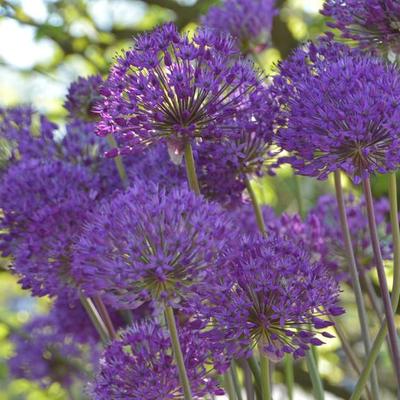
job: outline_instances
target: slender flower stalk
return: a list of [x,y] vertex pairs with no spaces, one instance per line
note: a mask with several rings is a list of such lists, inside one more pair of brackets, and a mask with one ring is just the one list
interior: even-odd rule
[[105,305],[100,296],[97,295],[93,297],[93,299],[94,303],[102,320],[103,320],[108,333],[108,335],[111,339],[115,339],[117,335],[112,321]]
[[246,360],[246,361],[254,377],[255,389],[257,394],[257,398],[260,399],[261,397],[261,376],[259,364],[253,354]]
[[268,359],[263,353],[263,346],[260,346],[260,362],[261,382],[261,386],[262,400],[272,400],[272,395],[271,393],[272,389],[271,385],[270,368],[270,363]]
[[242,390],[239,379],[237,368],[237,364],[233,363],[231,365],[230,371],[231,369],[231,374],[233,381],[237,400],[243,400],[242,393],[241,389]]
[[325,396],[324,395],[324,390],[320,376],[318,370],[318,368],[313,352],[308,350],[306,360],[308,369],[312,383],[314,394],[315,399],[318,400],[324,400]]
[[108,333],[108,331],[104,323],[95,307],[91,301],[91,300],[81,295],[80,298],[82,305],[86,311],[89,317],[100,337],[103,344],[107,343],[109,338]]
[[171,342],[175,361],[178,367],[179,376],[181,384],[183,389],[184,395],[184,400],[192,400],[192,396],[190,384],[184,361],[182,350],[181,348],[177,330],[174,313],[173,309],[169,306],[165,306],[165,314],[168,327],[171,339]]
[[301,191],[300,178],[298,175],[294,174],[293,176],[295,196],[298,208],[298,212],[301,217],[304,218],[304,207],[302,195]]
[[258,227],[261,233],[264,235],[266,234],[266,230],[265,223],[260,205],[259,204],[255,193],[250,181],[248,177],[246,177],[245,181],[247,190],[250,196],[254,211]]
[[363,181],[363,187],[366,200],[366,203],[369,225],[372,245],[374,253],[380,287],[388,328],[390,342],[393,356],[394,368],[398,384],[400,385],[400,354],[397,333],[394,318],[394,314],[391,305],[391,301],[388,287],[383,262],[377,229],[371,187],[369,178],[365,178]]
[[224,374],[223,378],[224,386],[225,389],[227,394],[228,394],[228,399],[231,400],[237,400],[237,396],[236,395],[234,382],[232,376],[231,370],[229,368]]
[[185,163],[188,183],[192,191],[196,193],[196,195],[200,195],[200,188],[196,172],[196,168],[191,145],[189,141],[185,146]]
[[[390,209],[390,213],[393,239],[394,259],[394,276],[392,294],[391,298],[393,311],[395,311],[399,305],[400,295],[400,232],[398,218],[397,187],[396,178],[396,173],[389,174],[389,187]],[[382,324],[380,329],[374,342],[365,364],[350,400],[359,400],[375,362],[379,354],[382,345],[386,337],[388,328],[385,319]]]
[[288,400],[293,400],[294,396],[293,398],[294,374],[293,359],[290,355],[286,355],[285,358],[284,362],[285,380],[287,391]]
[[[340,219],[342,230],[343,238],[348,259],[351,278],[356,301],[361,330],[362,337],[366,354],[370,353],[371,345],[368,328],[368,323],[366,310],[360,283],[358,273],[357,266],[351,239],[345,206],[340,172],[339,170],[334,172],[335,187]],[[371,378],[371,388],[374,399],[379,399],[379,391],[376,370],[374,369]]]

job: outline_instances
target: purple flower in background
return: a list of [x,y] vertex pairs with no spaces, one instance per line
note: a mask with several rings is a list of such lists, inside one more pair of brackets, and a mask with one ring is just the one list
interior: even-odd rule
[[4,253],[14,255],[12,270],[20,276],[20,282],[24,289],[31,289],[34,295],[57,295],[60,290],[67,289],[73,282],[70,274],[72,243],[79,232],[88,212],[93,206],[92,202],[96,196],[97,181],[87,170],[81,167],[57,161],[42,163],[36,160],[29,160],[12,166],[4,177],[0,186],[0,201],[4,215],[1,221],[2,230],[1,239],[1,246]]
[[[124,332],[120,339],[114,341],[106,349],[101,362],[101,367],[96,379],[91,388],[92,398],[96,400],[120,399],[141,400],[177,400],[183,398],[182,388],[178,378],[178,371],[172,353],[170,340],[164,329],[150,321],[140,324],[135,324]],[[214,356],[207,341],[197,330],[191,329],[190,325],[179,329],[179,333],[184,360],[193,393],[193,398],[198,400],[206,398],[211,395],[219,395],[224,393],[209,368]]]
[[54,140],[54,133],[58,126],[52,123],[42,115],[38,114],[29,105],[9,108],[0,108],[0,152],[1,162],[7,165],[8,161],[14,161],[22,159],[42,158],[42,159],[54,157],[57,151],[56,143]]
[[[179,157],[186,143],[191,142],[195,139],[217,139],[233,134],[238,128],[232,125],[231,121],[252,108],[248,101],[250,94],[258,90],[262,84],[262,78],[255,72],[251,63],[239,58],[232,39],[208,30],[198,31],[192,40],[178,32],[174,24],[167,24],[150,33],[141,35],[136,38],[133,49],[128,51],[116,61],[102,90],[104,97],[98,109],[102,121],[98,125],[98,133],[102,136],[114,134],[120,144],[120,153],[128,153],[161,141],[168,144],[171,153]],[[118,151],[111,151],[109,155],[117,155]]]
[[[317,221],[324,244],[325,242],[327,260],[331,265],[335,266],[339,274],[348,279],[348,262],[343,242],[338,209],[336,198],[332,195],[325,195],[320,197],[315,207],[310,210],[306,223],[308,225],[313,224],[313,221]],[[369,269],[375,267],[375,263],[369,233],[365,207],[365,198],[357,199],[353,196],[349,196],[345,199],[347,216],[355,254],[360,273]],[[384,259],[388,260],[393,258],[391,240],[390,224],[388,224],[390,208],[389,202],[386,198],[382,198],[375,203],[375,213],[380,239],[382,255]]]
[[269,46],[271,41],[271,34],[273,18],[277,13],[275,6],[275,0],[224,0],[222,5],[211,7],[207,14],[201,18],[202,24],[209,28],[214,29],[219,32],[227,33],[236,39],[238,45],[244,53],[253,52],[260,52]]
[[204,313],[214,320],[214,335],[221,340],[238,345],[237,355],[244,356],[254,345],[259,345],[268,357],[274,360],[281,359],[285,353],[292,353],[296,358],[304,356],[310,345],[323,345],[322,338],[332,336],[323,329],[333,324],[322,318],[326,316],[342,314],[343,310],[337,306],[339,294],[339,287],[325,266],[311,261],[310,255],[302,245],[291,238],[281,238],[272,234],[267,238],[256,236],[242,241],[240,250],[228,256],[228,268],[220,272],[219,287],[214,287],[208,296],[208,301],[204,306]]
[[[281,109],[277,119],[279,126],[278,141],[282,148],[293,154],[289,159],[298,174],[326,179],[329,173],[340,169],[347,173],[356,184],[373,173],[386,173],[394,170],[398,167],[400,159],[400,143],[398,134],[400,127],[400,75],[396,67],[377,58],[360,56],[357,52],[353,55],[342,55],[352,50],[343,51],[343,46],[339,47],[336,58],[332,53],[333,47],[323,43],[320,49],[312,45],[305,49],[301,49],[281,65],[281,75],[275,82]],[[292,73],[285,74],[292,66],[302,73],[291,82]],[[329,50],[328,55],[324,57],[325,48]]]
[[91,371],[90,362],[96,360],[97,352],[94,348],[89,352],[88,349],[76,344],[70,336],[59,333],[55,328],[52,318],[48,316],[37,317],[27,324],[20,330],[13,332],[11,336],[11,341],[14,346],[14,355],[9,359],[8,364],[11,375],[15,378],[32,380],[38,383],[44,387],[47,387],[56,382],[65,387],[69,386],[77,379],[87,380]]
[[77,119],[90,122],[94,120],[96,116],[93,112],[93,108],[101,99],[100,88],[103,83],[103,81],[100,75],[94,75],[86,78],[80,77],[70,85],[64,105],[69,114],[67,118],[75,120]]
[[174,305],[182,299],[188,299],[194,294],[195,286],[204,282],[217,266],[217,257],[232,230],[229,219],[217,204],[209,203],[185,188],[174,188],[169,191],[148,183],[138,182],[130,190],[117,196],[110,202],[106,202],[92,215],[75,248],[74,277],[88,296],[100,294],[105,301],[116,308],[134,308],[149,300],[168,301]]
[[343,38],[356,40],[359,43],[360,47],[374,50],[378,48],[386,52],[389,50],[399,53],[400,49],[399,41],[400,27],[400,5],[398,1],[388,0],[326,0],[321,14],[333,18],[333,22],[329,22],[328,25],[341,31]]

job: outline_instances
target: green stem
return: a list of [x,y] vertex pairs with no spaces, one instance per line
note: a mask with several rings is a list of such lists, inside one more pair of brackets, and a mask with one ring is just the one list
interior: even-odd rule
[[263,354],[262,349],[262,345],[260,345],[260,364],[261,382],[261,386],[262,400],[272,400],[271,389],[270,368],[270,363],[267,357]]
[[246,392],[246,396],[247,400],[254,400],[255,397],[253,380],[252,373],[247,361],[243,358],[240,363],[241,366],[244,374],[244,383]]
[[[393,240],[394,256],[394,260],[393,264],[394,268],[394,276],[391,302],[393,311],[395,311],[399,305],[400,295],[400,232],[398,220],[397,186],[396,177],[396,173],[389,174],[389,188],[390,210],[390,214]],[[356,386],[350,400],[359,400],[380,351],[380,349],[386,337],[388,328],[387,329],[386,318],[381,326],[377,336],[374,342]]]
[[100,337],[103,344],[107,344],[109,339],[109,337],[107,329],[105,325],[95,307],[91,301],[87,298],[82,295],[80,295],[80,300],[82,305],[86,311],[89,317]]
[[223,378],[224,384],[225,389],[228,395],[228,399],[231,400],[236,400],[236,394],[234,386],[234,381],[233,381],[231,372],[230,367],[224,374]]
[[[361,334],[366,354],[370,353],[371,345],[368,326],[368,322],[365,304],[359,278],[356,260],[353,248],[347,217],[346,211],[340,171],[335,171],[334,176],[337,201],[343,238],[346,252],[349,264],[349,268],[353,289],[355,296],[361,330]],[[374,367],[371,377],[371,389],[373,397],[375,400],[379,399],[379,390],[376,370]]]
[[[128,183],[128,177],[121,156],[117,155],[119,156],[114,157],[114,161],[119,175],[124,187],[127,187]],[[118,147],[117,143],[115,139],[112,135],[107,135],[107,140],[111,148],[113,149]]]
[[112,339],[115,339],[117,335],[111,319],[107,309],[102,300],[100,296],[96,295],[97,296],[93,296],[93,300],[100,316],[106,327],[108,332],[108,336]]
[[315,359],[313,354],[311,350],[310,349],[307,353],[306,357],[307,365],[310,376],[312,383],[313,388],[314,396],[316,400],[324,400],[324,391],[323,386]]
[[233,381],[236,394],[237,398],[237,400],[243,400],[240,382],[239,379],[238,372],[237,370],[238,366],[236,363],[232,363],[231,368],[231,373]]
[[293,359],[291,355],[286,354],[285,357],[284,361],[285,381],[287,389],[287,395],[288,400],[293,400],[294,377],[294,372]]
[[250,357],[246,360],[250,369],[251,370],[254,377],[255,383],[255,387],[258,399],[261,399],[261,377],[260,368],[257,361],[254,356],[253,354],[251,357]]
[[172,348],[174,356],[178,369],[180,382],[182,386],[185,400],[192,400],[191,389],[184,361],[184,359],[180,344],[179,338],[173,310],[171,306],[165,306],[165,312],[166,318],[171,340]]
[[400,386],[400,353],[398,341],[398,337],[394,317],[394,313],[392,308],[390,294],[386,278],[386,275],[380,245],[377,228],[374,208],[372,192],[369,178],[363,179],[363,186],[366,204],[371,241],[374,254],[382,299],[383,301],[384,309],[387,322],[390,342],[393,356],[394,368],[398,385]]
[[192,148],[192,147],[189,141],[185,146],[185,160],[186,172],[189,185],[192,190],[198,195],[200,195],[200,188],[196,172],[195,162],[194,160]]
[[304,211],[303,200],[301,195],[300,178],[298,175],[294,174],[293,176],[295,192],[295,196],[298,208],[298,212],[303,219],[304,217]]
[[256,219],[258,227],[261,233],[265,235],[266,233],[266,229],[264,219],[263,217],[261,208],[257,200],[257,198],[253,188],[252,187],[251,183],[248,177],[246,175],[245,180],[246,187],[251,199]]

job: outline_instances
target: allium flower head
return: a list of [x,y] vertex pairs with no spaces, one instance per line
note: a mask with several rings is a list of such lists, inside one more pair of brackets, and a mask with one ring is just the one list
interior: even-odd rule
[[14,161],[22,159],[30,159],[34,158],[39,159],[51,158],[57,153],[57,147],[54,138],[54,131],[58,127],[42,115],[38,114],[30,106],[19,106],[21,107],[4,108],[0,108],[0,134],[1,162]]
[[168,192],[156,186],[139,182],[128,191],[117,196],[109,203],[104,203],[92,217],[75,248],[74,276],[88,296],[99,293],[106,302],[118,308],[134,308],[147,300],[167,301],[173,303],[190,298],[195,286],[206,280],[216,266],[216,258],[224,245],[228,234],[232,231],[229,221],[221,209],[217,204],[209,203],[185,188],[174,188]]
[[264,50],[270,43],[273,18],[276,14],[275,4],[275,0],[224,0],[221,6],[213,6],[202,19],[202,24],[217,31],[228,33],[237,40],[239,46],[244,53],[250,52],[258,52]]
[[82,347],[76,344],[70,336],[61,334],[56,330],[51,317],[47,316],[37,317],[23,327],[21,331],[18,331],[12,334],[11,341],[14,346],[14,355],[8,362],[11,375],[15,378],[26,379],[34,381],[45,387],[57,382],[66,388],[74,382],[77,378],[86,380],[90,372],[88,361],[91,361],[91,354]]
[[[340,223],[339,213],[336,198],[332,195],[325,195],[320,197],[315,207],[310,210],[306,223],[307,226],[317,219],[321,237],[327,250],[326,255],[327,262],[334,266],[337,271],[337,273],[348,279],[349,277],[347,256],[345,251]],[[369,233],[368,223],[366,217],[366,207],[364,198],[357,199],[353,196],[349,196],[345,198],[347,216],[355,254],[360,273],[367,270],[375,267],[375,263]],[[390,224],[388,224],[390,207],[388,200],[385,198],[380,198],[374,205],[383,258],[388,260],[392,258],[393,254],[391,246],[391,241]]]
[[21,277],[20,282],[25,289],[31,289],[34,295],[55,295],[62,289],[68,287],[71,283],[70,269],[71,255],[71,246],[83,223],[96,195],[96,180],[88,171],[81,167],[57,161],[42,163],[36,160],[30,160],[16,164],[11,167],[0,184],[0,199],[4,216],[1,221],[3,229],[1,236],[3,250],[14,255],[13,270]]
[[215,335],[221,339],[239,345],[238,355],[245,355],[253,346],[258,345],[273,361],[282,358],[285,353],[293,353],[294,357],[302,357],[311,345],[321,345],[323,337],[332,337],[329,333],[322,330],[332,324],[320,317],[328,315],[337,315],[343,312],[337,305],[339,293],[338,285],[326,268],[319,263],[313,263],[310,259],[310,255],[301,244],[291,239],[281,238],[271,234],[268,239],[261,237],[255,237],[243,240],[240,251],[231,258],[228,270],[221,273],[220,287],[213,290],[208,299],[211,305],[209,312],[215,323]]
[[[140,400],[180,400],[184,398],[178,375],[178,371],[172,353],[170,339],[161,327],[151,322],[134,325],[123,333],[121,338],[111,343],[106,350],[101,361],[101,368],[91,389],[93,400],[119,399]],[[210,352],[209,343],[195,330],[189,328],[180,328],[179,332],[182,350],[194,399],[200,400],[212,395],[223,394],[223,391],[207,369],[209,363],[213,356]]]
[[103,83],[103,81],[100,75],[94,75],[86,78],[80,77],[70,85],[64,106],[69,112],[68,118],[73,119],[78,119],[86,121],[93,121],[96,115],[93,111],[93,107],[100,101],[101,97],[100,92],[100,88]]
[[[104,98],[98,108],[101,118],[98,128],[99,135],[115,134],[122,144],[119,151],[123,153],[137,150],[138,146],[145,146],[163,140],[174,153],[180,153],[187,142],[197,138],[219,138],[233,131],[231,122],[235,117],[249,110],[248,96],[261,86],[262,80],[251,63],[240,59],[231,38],[206,30],[198,31],[191,41],[186,35],[180,35],[173,24],[167,24],[150,33],[137,36],[133,48],[117,59],[102,90]],[[115,151],[109,155],[116,155]]]
[[279,166],[278,157],[279,151],[273,143],[273,129],[274,117],[277,111],[277,107],[272,100],[270,90],[264,89],[249,96],[249,102],[252,106],[247,113],[231,121],[231,125],[237,127],[234,133],[217,142],[207,141],[200,143],[195,149],[195,156],[199,179],[203,194],[224,204],[237,204],[242,197],[242,193],[246,186],[245,182],[246,176],[261,176],[267,174],[273,175],[275,168]]
[[394,0],[326,0],[321,14],[333,18],[333,22],[329,22],[328,25],[341,31],[343,38],[356,40],[362,48],[373,49],[380,49],[384,51],[391,50],[397,53],[400,52],[399,36],[400,32],[400,5],[398,1]]
[[[355,183],[374,173],[384,173],[397,169],[400,159],[400,143],[398,134],[400,127],[400,75],[396,67],[377,58],[355,55],[343,55],[342,46],[336,58],[330,52],[327,57],[322,57],[325,44],[321,52],[301,50],[282,64],[280,77],[276,81],[281,109],[277,119],[281,125],[278,134],[278,141],[283,148],[292,153],[291,163],[299,174],[325,179],[331,172],[341,169],[349,175]],[[285,76],[292,63],[294,69],[302,71],[302,75],[293,81],[288,83],[293,75]]]

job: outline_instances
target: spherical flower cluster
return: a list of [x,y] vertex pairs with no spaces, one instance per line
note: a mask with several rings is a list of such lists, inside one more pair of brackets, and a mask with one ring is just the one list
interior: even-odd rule
[[[237,128],[231,126],[231,121],[249,110],[248,97],[262,86],[262,80],[250,62],[239,59],[232,39],[207,30],[199,31],[191,40],[186,36],[181,36],[173,24],[168,24],[160,27],[151,33],[138,36],[134,43],[134,47],[117,60],[102,90],[104,98],[98,108],[101,119],[98,128],[99,135],[115,134],[119,142],[123,143],[120,147],[120,153],[127,153],[160,141],[166,142],[173,153],[180,154],[187,142],[191,142],[196,138],[219,138],[234,132]],[[112,151],[109,155],[117,155],[118,151]]]
[[271,34],[273,18],[276,14],[275,5],[275,0],[225,0],[221,6],[217,6],[211,7],[207,14],[203,17],[201,21],[206,27],[229,34],[236,39],[238,45],[244,53],[253,52],[260,52],[269,46],[271,41]]
[[[307,225],[313,220],[319,220],[320,233],[326,248],[326,258],[329,263],[335,267],[339,274],[348,279],[348,262],[344,246],[337,202],[334,196],[330,195],[325,195],[320,197],[315,207],[310,210],[306,223]],[[359,273],[375,267],[375,263],[369,233],[368,223],[365,217],[365,198],[356,199],[354,196],[347,196],[345,200],[347,217],[357,264],[359,268]],[[375,215],[380,239],[382,255],[384,259],[391,259],[393,255],[392,252],[391,241],[390,224],[388,224],[390,206],[387,198],[382,198],[374,203],[375,211]]]
[[1,158],[0,162],[7,165],[9,161],[14,161],[22,159],[39,158],[53,158],[57,151],[56,143],[54,140],[54,131],[58,127],[42,115],[35,113],[31,107],[27,106],[21,106],[10,108],[0,108],[0,128]]
[[[340,56],[344,52],[340,51],[336,60],[331,57],[324,58],[318,57],[314,63],[309,63],[311,56],[301,51],[284,63],[281,77],[275,82],[278,86],[283,82],[282,95],[279,99],[281,106],[281,111],[278,116],[278,120],[281,125],[278,134],[278,143],[286,150],[292,153],[291,163],[299,174],[326,179],[329,173],[340,169],[344,171],[357,183],[371,174],[393,171],[398,167],[400,158],[400,141],[397,133],[400,128],[400,110],[398,106],[400,95],[400,75],[396,67],[377,58],[354,55]],[[302,71],[310,71],[303,74],[288,86],[285,72],[292,64]],[[298,68],[299,56],[303,56],[303,65]]]
[[265,174],[273,175],[275,168],[279,166],[278,156],[280,152],[273,143],[273,129],[274,117],[277,111],[277,107],[272,100],[270,90],[261,90],[254,94],[249,96],[249,104],[252,104],[251,110],[241,117],[231,121],[231,126],[237,126],[236,132],[228,137],[222,138],[219,142],[207,141],[200,143],[195,149],[195,157],[201,188],[204,195],[221,203],[233,205],[240,203],[242,197],[242,193],[246,186],[245,180],[250,176],[261,176]]
[[103,80],[100,75],[94,75],[86,78],[80,77],[70,85],[64,105],[70,115],[67,116],[71,119],[77,119],[90,122],[94,119],[96,115],[93,111],[93,108],[101,98],[100,92],[100,88],[103,83]]
[[323,329],[332,324],[321,317],[340,314],[344,311],[337,305],[339,293],[338,285],[327,269],[319,263],[313,263],[310,259],[310,255],[301,244],[291,239],[270,235],[268,239],[261,236],[243,240],[240,251],[229,256],[228,270],[221,271],[220,287],[213,289],[208,298],[210,305],[208,310],[204,311],[215,321],[214,336],[231,343],[237,343],[240,347],[237,351],[237,355],[244,356],[253,346],[258,345],[271,360],[281,359],[285,353],[293,353],[295,358],[302,357],[311,345],[323,345],[322,337],[328,338],[332,336]]
[[[121,334],[121,338],[112,342],[104,353],[99,373],[91,389],[93,400],[115,399],[145,400],[177,400],[183,398],[182,388],[178,378],[178,371],[172,353],[170,339],[161,327],[151,322],[146,322],[134,325]],[[199,400],[211,395],[219,395],[224,393],[220,387],[207,366],[215,355],[210,353],[210,345],[199,332],[191,328],[190,324],[184,328],[179,328],[179,333],[184,360],[193,393],[193,398]]]
[[88,379],[91,356],[86,349],[78,345],[67,335],[61,334],[56,330],[51,317],[44,316],[42,317],[37,317],[27,324],[21,330],[14,332],[11,336],[11,341],[14,346],[14,354],[8,362],[11,375],[15,378],[26,379],[34,381],[46,387],[56,382],[65,387],[69,386],[77,379]]
[[373,49],[380,49],[386,52],[389,50],[399,53],[400,49],[399,41],[400,25],[400,5],[397,1],[389,0],[326,0],[321,14],[333,18],[333,22],[329,22],[328,25],[341,31],[343,38],[356,40],[362,48]]
[[71,246],[83,223],[95,197],[97,184],[96,179],[86,170],[81,167],[57,161],[42,163],[36,160],[27,160],[11,167],[0,184],[0,200],[4,215],[1,222],[3,228],[1,236],[2,248],[5,252],[14,256],[13,271],[20,275],[20,282],[25,289],[31,289],[34,295],[55,295],[71,284],[70,268],[72,250]]
[[110,202],[105,202],[92,216],[75,248],[74,276],[87,295],[100,294],[105,301],[117,308],[134,308],[148,300],[167,301],[174,304],[182,299],[187,299],[193,294],[195,286],[206,280],[216,266],[216,259],[232,230],[229,220],[217,204],[209,203],[184,187],[171,189],[169,192],[154,185],[139,182],[128,191],[117,196]]

